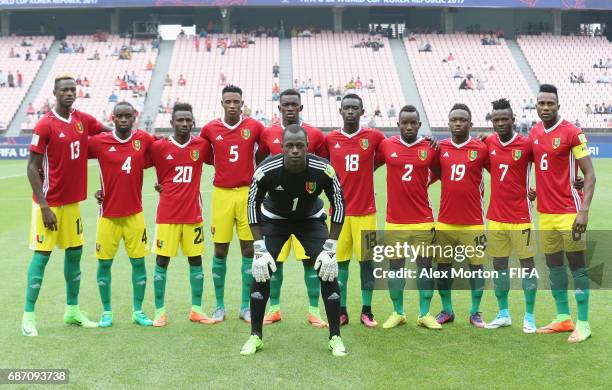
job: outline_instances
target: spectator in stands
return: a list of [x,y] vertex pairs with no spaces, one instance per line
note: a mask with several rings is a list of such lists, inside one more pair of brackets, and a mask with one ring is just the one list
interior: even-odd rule
[[590,106],[591,105],[587,103],[585,109],[585,113],[587,116],[587,117],[593,114],[593,112]]
[[25,61],[29,61],[33,60],[31,58],[31,54],[29,48],[26,52],[25,57]]
[[9,58],[15,58],[16,56],[14,50],[14,49],[12,46],[9,53]]
[[130,50],[125,46],[121,48],[118,59],[121,60],[131,60],[132,58],[132,54]]
[[147,117],[144,123],[145,127],[145,129],[148,133],[152,133],[152,128],[153,122],[150,116],[147,116]]
[[486,116],[485,114],[485,120],[488,128],[489,125],[490,120],[491,122],[492,117],[491,112],[487,112]]
[[362,85],[363,86],[359,76],[357,76],[357,78],[355,82],[355,88],[358,89],[362,89]]
[[219,81],[219,85],[220,85],[224,86],[227,85],[227,79],[223,72],[220,72]]
[[186,85],[186,81],[182,74],[180,74],[177,84],[178,86],[182,86],[181,87]]
[[485,86],[486,80],[476,79],[475,88],[477,90],[484,90],[485,88]]
[[388,110],[388,118],[395,118],[396,114],[396,112],[395,108],[393,104],[392,103]]
[[207,53],[210,53],[212,48],[212,39],[209,37],[207,37],[205,42],[206,50]]
[[252,113],[252,109],[245,104],[244,105],[242,109],[242,112],[244,116],[250,117]]
[[378,106],[377,105],[374,111],[374,116],[381,117],[382,117],[382,113],[380,107]]
[[14,76],[11,71],[9,71],[7,77],[7,81],[8,87],[13,88],[15,87],[15,81]]
[[355,82],[352,78],[345,86],[345,89],[350,90],[355,90],[356,86]]
[[79,88],[77,93],[77,97],[80,98],[84,98],[85,96],[85,95],[82,88]]
[[570,83],[572,83],[573,84],[578,82],[578,79],[576,75],[572,72],[571,71],[570,78]]
[[90,58],[87,59],[90,60],[96,60],[96,61],[101,59],[100,54],[97,49],[96,51],[95,49],[94,55]]
[[33,40],[29,37],[27,37],[22,40],[21,46],[25,47],[29,47],[33,46]]
[[311,78],[309,78],[306,84],[306,89],[314,89],[314,84]]
[[474,88],[474,83],[472,79],[473,78],[467,78],[467,89],[473,90]]
[[303,37],[308,38],[312,37],[312,32],[307,28],[303,30],[299,36]]
[[274,83],[272,89],[272,100],[274,101],[278,101],[280,97],[280,88],[277,83]]
[[76,85],[78,85],[78,86],[82,85],[82,80],[80,75],[77,75],[77,76],[75,80]]
[[468,66],[466,71],[465,74],[465,78],[470,79],[474,77],[470,67]]
[[582,127],[578,119],[576,119],[574,123],[575,126],[579,128],[580,128]]
[[33,118],[36,112],[33,106],[32,102],[30,102],[27,107],[27,111],[26,112],[28,116],[28,117]]
[[612,68],[612,60],[611,58],[607,58],[605,66],[605,68]]
[[128,83],[124,80],[120,80],[119,87],[120,90],[128,90],[129,88],[129,87]]
[[0,69],[0,87],[6,87],[6,77]]
[[314,97],[322,97],[321,87],[319,86],[317,86],[314,91]]
[[610,80],[606,72],[602,74],[597,81],[597,83],[604,84],[609,84],[610,82]]
[[597,115],[597,114],[601,114],[601,111],[598,104],[595,104],[594,107],[593,113]]
[[195,51],[198,52],[199,52],[200,44],[200,40],[198,36],[194,36],[194,43]]
[[375,87],[373,79],[370,79],[367,85],[367,89],[371,90],[375,90]]
[[152,71],[153,69],[153,64],[151,60],[152,59],[149,59],[145,69],[147,71]]
[[116,103],[118,100],[118,96],[116,95],[114,90],[113,90],[108,98],[108,102],[111,103]]
[[527,118],[525,114],[522,114],[521,120],[519,122],[519,133],[521,134],[525,134],[525,135],[529,133],[531,123]]
[[448,57],[446,59],[447,62],[450,62],[455,60],[455,58],[452,53],[449,53]]
[[88,79],[86,78],[88,77],[84,77],[82,81],[82,83],[83,87],[87,87],[87,89],[90,85],[90,83]]
[[272,69],[273,77],[277,78],[279,75],[279,67],[278,63],[275,62]]
[[460,78],[460,79],[465,77],[465,76],[459,65],[456,69],[455,73],[453,74],[453,78],[455,79]]
[[23,75],[18,69],[16,73],[17,83],[17,87],[21,88],[23,85]]
[[170,88],[173,84],[173,83],[172,79],[169,74],[167,74],[164,81],[164,86],[170,86]]
[[464,78],[460,84],[459,87],[460,90],[466,90],[471,88],[468,88],[468,79],[466,78]]
[[307,89],[307,87],[306,82],[302,81],[297,88],[300,93],[305,93]]
[[133,69],[129,77],[129,82],[134,85],[137,85],[139,80],[138,81],[138,77],[134,70]]
[[583,72],[582,74],[581,72],[577,79],[577,82],[580,83],[586,83],[584,76]]
[[604,59],[600,58],[598,63],[595,63],[593,66],[593,68],[603,68],[606,66],[603,64],[603,60]]
[[428,42],[426,42],[418,46],[418,52],[431,52],[432,50],[432,45]]

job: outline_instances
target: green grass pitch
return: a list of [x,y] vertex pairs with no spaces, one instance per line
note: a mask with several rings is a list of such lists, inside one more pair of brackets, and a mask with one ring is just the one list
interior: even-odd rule
[[[195,384],[209,388],[265,387],[332,388],[364,387],[518,388],[607,388],[612,381],[611,353],[612,331],[605,326],[612,318],[612,292],[598,290],[591,293],[591,315],[592,339],[578,346],[566,343],[567,335],[526,335],[522,333],[523,296],[521,291],[511,291],[510,308],[515,323],[512,327],[491,331],[472,328],[468,322],[469,292],[454,292],[454,305],[458,316],[455,322],[436,332],[416,327],[417,299],[415,291],[407,291],[405,299],[408,325],[390,330],[363,328],[358,319],[361,302],[357,264],[352,261],[348,301],[351,323],[341,329],[350,355],[342,359],[333,358],[326,349],[327,331],[313,328],[306,324],[307,300],[301,265],[293,260],[286,265],[282,299],[283,321],[264,328],[265,349],[252,358],[239,356],[238,352],[249,333],[249,326],[238,320],[240,292],[240,256],[237,242],[232,243],[226,284],[228,320],[215,326],[192,324],[187,319],[190,303],[187,260],[181,256],[171,260],[166,291],[170,325],[163,329],[141,328],[130,323],[131,305],[130,264],[123,250],[116,256],[112,272],[115,321],[113,328],[88,330],[64,325],[62,319],[65,301],[62,251],[55,251],[47,268],[37,309],[40,337],[27,338],[20,336],[20,323],[23,307],[27,270],[32,254],[27,245],[31,206],[29,185],[25,176],[25,161],[3,161],[0,165],[0,241],[2,314],[0,324],[0,368],[70,368],[70,386],[77,388],[142,387],[187,387]],[[86,241],[82,263],[80,305],[96,321],[101,309],[95,277],[94,244],[97,208],[92,195],[99,185],[97,165],[91,165],[89,180],[89,199],[82,204]],[[590,229],[612,228],[612,160],[594,160],[598,179],[596,194],[590,214]],[[146,172],[143,195],[147,225],[152,236],[157,196],[153,192],[154,171]],[[207,233],[204,261],[205,277],[204,308],[210,314],[214,304],[211,272],[212,243]],[[540,327],[554,317],[554,305],[549,291],[540,291],[537,298],[536,319]],[[387,292],[375,291],[373,309],[380,323],[393,311]],[[385,188],[383,167],[376,175],[379,227],[384,225]],[[207,167],[202,182],[205,222],[209,224],[212,168]],[[154,256],[149,254],[147,261],[149,280],[144,308],[151,317],[154,313],[152,279]],[[482,306],[486,321],[492,320],[497,309],[494,293],[486,290]],[[439,183],[432,187],[432,202],[438,208]],[[441,304],[435,293],[431,313],[437,313]],[[575,300],[570,292],[570,304],[575,317]]]

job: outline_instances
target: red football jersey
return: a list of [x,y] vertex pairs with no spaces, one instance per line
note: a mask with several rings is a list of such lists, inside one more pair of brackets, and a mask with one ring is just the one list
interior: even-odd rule
[[172,136],[168,139],[155,142],[151,145],[149,153],[153,165],[156,169],[157,175],[157,181],[163,186],[158,205],[156,223],[173,224],[189,224],[202,222],[202,202],[200,192],[200,183],[203,163],[210,153],[210,145],[207,140],[197,137],[191,137],[189,141],[182,145],[176,142]]
[[532,143],[535,165],[537,192],[537,206],[539,213],[562,214],[576,213],[580,209],[583,198],[582,192],[572,187],[578,171],[578,165],[571,148],[583,145],[585,155],[589,155],[586,147],[586,137],[578,127],[560,118],[556,125],[546,130],[541,121],[532,128],[530,135]]
[[89,140],[89,157],[98,159],[100,165],[102,190],[104,197],[101,207],[101,215],[105,217],[123,217],[135,214],[142,211],[142,195],[143,173],[144,169],[149,167],[146,156],[150,146],[155,141],[154,137],[142,130],[134,130],[126,140],[122,140],[113,132],[93,137]]
[[44,155],[41,177],[43,184],[43,192],[49,206],[61,206],[85,200],[87,196],[87,175],[88,141],[89,136],[100,133],[103,129],[103,125],[92,116],[83,112],[73,109],[67,120],[56,114],[54,110],[50,111],[41,118],[35,127],[30,147],[30,151]]
[[430,183],[430,167],[437,158],[437,151],[429,146],[429,141],[420,138],[412,144],[407,144],[400,136],[395,136],[382,141],[380,150],[387,166],[387,205],[386,222],[398,224],[411,224],[433,222],[433,209],[428,196],[428,187]]
[[446,139],[440,142],[440,149],[438,153],[438,159],[441,172],[441,200],[438,221],[449,224],[472,225],[483,224],[484,185],[483,170],[488,163],[488,149],[486,144],[476,139],[470,137],[467,141],[459,145],[455,144],[451,139]]
[[360,128],[356,133],[348,134],[341,130],[334,130],[327,135],[325,140],[330,162],[336,171],[340,180],[346,205],[346,215],[351,216],[369,215],[376,212],[374,188],[374,171],[375,165],[382,163],[383,159],[379,149],[381,143],[385,137],[379,130],[370,128]]
[[[276,155],[282,153],[282,143],[284,127],[280,124],[275,124],[270,127],[266,128],[263,133],[261,139],[259,152],[263,155]],[[303,122],[299,125],[306,130],[308,138],[308,152],[323,157],[327,157],[327,150],[325,146],[325,137],[321,130],[306,123]]]
[[530,175],[533,158],[531,142],[529,138],[515,133],[509,142],[503,143],[497,134],[490,135],[486,140],[489,152],[491,183],[491,191],[489,208],[487,214],[489,220],[506,223],[528,223],[532,221],[532,206],[527,196],[530,185]]
[[263,125],[258,121],[249,117],[244,117],[234,126],[227,125],[222,118],[211,121],[202,128],[200,136],[209,141],[213,151],[215,172],[213,183],[216,187],[229,188],[247,186],[251,184],[255,166],[255,153],[264,129]]

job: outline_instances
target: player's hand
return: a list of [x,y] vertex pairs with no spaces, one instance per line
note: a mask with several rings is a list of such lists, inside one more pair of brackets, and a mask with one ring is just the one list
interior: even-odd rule
[[157,193],[162,193],[163,191],[163,186],[161,184],[157,183],[154,186],[155,191],[159,192]]
[[578,190],[582,190],[584,186],[584,178],[577,176],[573,183],[574,188]]
[[536,195],[536,190],[532,187],[530,187],[527,196],[528,194],[528,199],[532,202],[536,199],[537,193]]
[[479,133],[476,138],[480,141],[484,143],[488,136],[488,134],[484,133]]
[[430,147],[436,150],[439,150],[439,146],[440,147],[436,137],[435,137],[431,135],[428,135],[423,138],[430,142],[429,143]]
[[94,195],[95,199],[97,200],[98,204],[102,204],[104,199],[103,195],[101,190],[97,190]]
[[42,207],[41,210],[42,218],[45,228],[54,231],[58,230],[57,229],[57,220],[56,216],[52,210],[48,207]]
[[329,282],[333,281],[338,275],[338,265],[336,260],[337,240],[328,239],[325,243],[322,251],[318,256],[315,262],[314,268],[319,271],[318,275],[321,277],[322,281]]
[[588,211],[584,210],[580,210],[577,215],[574,221],[572,228],[573,232],[580,234],[585,233],[588,223]]
[[270,271],[275,272],[277,268],[274,259],[268,251],[265,245],[264,240],[258,240],[254,242],[254,257],[252,265],[252,275],[256,282],[265,282],[270,279]]

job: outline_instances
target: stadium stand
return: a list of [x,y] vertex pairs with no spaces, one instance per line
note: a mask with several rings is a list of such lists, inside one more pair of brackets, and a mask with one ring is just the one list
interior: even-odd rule
[[[535,98],[514,60],[503,38],[499,39],[497,45],[483,45],[480,36],[458,33],[445,35],[441,34],[430,34],[416,35],[416,41],[403,40],[428,118],[432,127],[448,128],[448,112],[454,103],[465,103],[471,108],[474,127],[486,127],[492,124],[486,120],[487,113],[491,112],[491,102],[502,97],[510,99],[518,122],[523,113],[530,122],[538,119],[535,110],[522,110],[521,103],[526,99]],[[453,78],[458,66],[465,76],[469,68],[474,86],[473,90],[458,89],[466,77]],[[429,42],[432,48],[430,52],[419,52],[419,46]],[[483,89],[476,89],[477,79],[484,81]],[[446,61],[451,53],[455,60]]]
[[[0,86],[0,99],[3,103],[0,107],[0,132],[6,130],[20,106],[39,70],[45,55],[40,54],[42,59],[38,59],[38,53],[44,48],[49,49],[53,41],[52,36],[20,37],[15,36],[0,38],[0,70],[2,74],[0,81],[6,83],[4,87]],[[8,76],[9,72],[13,75],[14,87],[10,87],[8,83]],[[21,73],[22,81],[21,87],[19,86],[17,72]],[[26,55],[29,50],[30,56],[30,60],[26,60]]]
[[[370,121],[377,107],[381,110],[381,116],[376,117],[373,124],[378,127],[395,126],[397,120],[395,115],[389,119],[388,112],[393,103],[396,115],[405,102],[387,37],[381,39],[383,46],[376,51],[369,47],[353,47],[372,37],[366,34],[350,33],[336,34],[326,31],[309,37],[292,37],[292,47],[293,79],[298,79],[298,85],[311,79],[315,88],[320,85],[322,96],[316,98],[313,89],[309,89],[301,96],[304,107],[302,114],[304,120],[313,125],[321,127],[337,127],[342,122],[338,112],[340,102],[335,95],[329,96],[327,91],[330,86],[335,89],[340,88],[342,96],[348,92],[355,92],[361,96],[364,102],[365,113],[364,124]],[[352,80],[356,82],[358,76],[362,84],[362,89],[350,90],[344,87]],[[371,79],[375,88],[371,89],[366,88]]]
[[[221,105],[221,91],[224,86],[221,80],[221,72],[224,76],[226,84],[233,84],[242,88],[245,104],[253,117],[257,111],[263,111],[270,119],[276,105],[272,100],[272,87],[279,79],[273,77],[272,68],[274,64],[279,62],[279,38],[261,37],[249,37],[251,43],[245,48],[226,48],[224,55],[218,46],[223,38],[229,38],[230,43],[242,39],[243,35],[227,34],[229,35],[210,35],[212,46],[211,52],[207,52],[205,40],[201,37],[199,52],[196,48],[193,36],[179,36],[175,42],[169,72],[172,85],[165,86],[160,105],[166,108],[171,107],[175,101],[188,102],[192,104],[197,126],[201,126],[210,120],[221,116],[223,112]],[[156,128],[168,128],[171,115],[167,113],[159,113],[155,121]],[[180,86],[178,82],[181,74],[185,80],[185,86]]]
[[[75,108],[85,111],[108,123],[115,102],[109,102],[109,97],[114,93],[117,102],[124,100],[133,104],[137,111],[141,112],[144,105],[145,96],[140,96],[131,90],[122,90],[116,85],[117,77],[122,78],[126,72],[130,74],[135,73],[138,84],[142,83],[146,93],[148,89],[152,72],[146,70],[148,62],[156,63],[157,52],[152,49],[148,41],[131,41],[115,35],[109,35],[104,42],[96,41],[93,35],[73,35],[67,37],[65,41],[70,48],[74,45],[83,47],[83,53],[61,53],[57,58],[50,73],[46,77],[41,91],[33,103],[34,108],[37,113],[43,109],[47,100],[52,103],[55,99],[52,93],[54,78],[59,74],[67,73],[78,79],[88,78],[89,87],[82,85],[77,87],[78,98],[75,103]],[[32,129],[39,115],[28,115],[26,120],[22,125],[22,129]],[[123,47],[125,48],[124,55],[132,59],[118,59]],[[93,59],[98,52],[99,60]]]
[[[583,128],[601,128],[612,127],[612,111],[605,114],[587,114],[587,103],[593,111],[596,105],[612,106],[612,84],[596,82],[606,73],[612,81],[612,67],[605,69],[593,66],[603,60],[604,65],[612,56],[612,45],[605,37],[561,36],[545,35],[541,36],[521,36],[517,41],[536,77],[540,83],[554,83],[558,88],[561,115],[566,119],[573,122],[577,119]],[[583,74],[585,83],[572,83],[569,78],[573,72],[577,76]]]

